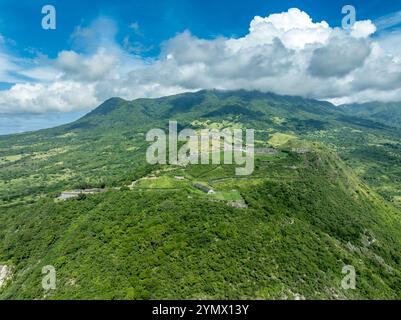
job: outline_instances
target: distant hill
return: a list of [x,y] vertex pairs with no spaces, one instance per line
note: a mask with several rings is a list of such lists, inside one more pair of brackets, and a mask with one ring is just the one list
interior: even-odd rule
[[323,126],[329,123],[323,122],[322,118],[334,119],[342,115],[341,111],[329,103],[315,100],[289,96],[281,96],[270,93],[263,93],[256,91],[228,91],[204,90],[193,93],[187,93],[155,99],[138,99],[130,102],[119,98],[111,98],[81,119],[63,128],[64,130],[93,128],[98,127],[123,129],[134,125],[148,127],[158,123],[165,123],[166,119],[175,119],[183,124],[187,124],[195,119],[229,119],[246,123],[261,122],[274,125],[273,117],[286,116],[287,124],[301,130],[313,129],[317,126]]
[[370,102],[372,103],[358,104],[351,104],[340,106],[343,109],[349,114],[359,117],[365,118],[391,126],[397,127],[401,127],[401,102],[393,102],[389,103],[377,102]]

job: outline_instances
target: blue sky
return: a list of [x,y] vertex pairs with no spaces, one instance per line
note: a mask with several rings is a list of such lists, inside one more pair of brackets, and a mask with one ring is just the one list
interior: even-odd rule
[[[378,57],[377,46],[396,57],[401,54],[399,29],[401,22],[401,2],[390,0],[356,0],[352,1],[318,0],[254,0],[212,1],[200,0],[130,1],[116,0],[112,1],[0,0],[0,115],[0,124],[18,113],[20,119],[15,128],[9,125],[0,133],[34,129],[62,122],[64,117],[71,121],[71,114],[76,116],[93,108],[109,95],[118,95],[128,99],[144,96],[156,96],[218,86],[223,89],[245,88],[276,92],[280,94],[294,94],[337,102],[364,102],[376,97],[382,100],[401,100],[401,90],[397,85],[400,81],[397,77],[385,83],[350,81],[350,77],[358,78],[358,73],[387,74],[389,70],[377,70],[386,62],[385,53]],[[341,29],[342,7],[350,3],[355,7],[358,21],[372,21],[361,26],[361,30],[370,25],[376,25],[375,31],[362,36],[350,36],[345,32],[338,34],[336,27]],[[287,35],[300,26],[286,26],[276,35],[280,22],[273,28],[269,23],[270,14],[287,12],[291,8],[298,8],[299,12],[284,14],[276,19],[301,19],[304,11],[312,20],[314,25],[305,24],[298,37],[310,37],[301,45]],[[42,30],[41,25],[41,8],[47,4],[54,5],[57,11],[57,30]],[[283,78],[284,74],[296,73],[299,66],[292,68],[291,61],[304,61],[307,56],[310,60],[304,76],[311,81]],[[41,120],[47,113],[50,120],[42,124],[38,120],[33,127],[19,125],[36,113],[41,114]],[[248,28],[256,15],[266,19],[253,34]],[[332,51],[338,49],[340,44],[349,48],[337,61]],[[226,62],[239,58],[248,62],[242,69]],[[276,87],[274,79],[281,79],[285,82],[292,83],[292,87]],[[211,64],[218,74],[213,78],[205,76],[211,71],[204,68]],[[244,74],[253,68],[266,70],[264,74]],[[235,52],[227,56],[219,56],[219,50],[227,50]],[[312,40],[321,35],[315,28],[328,35],[322,40]],[[167,80],[168,74],[179,74],[174,81]],[[262,58],[267,60],[256,67],[254,61]],[[330,32],[326,32],[328,27],[317,25],[322,21],[327,22]],[[334,83],[339,87],[329,94],[329,89]],[[278,46],[275,37],[285,45]],[[345,82],[351,88],[345,91]],[[61,113],[60,117],[55,117],[53,113]],[[391,68],[397,71],[398,63]],[[318,82],[322,86],[314,89]],[[258,52],[263,44],[263,51]]]
[[[264,1],[256,0],[233,0],[229,1],[215,0],[145,0],[136,1],[118,0],[98,0],[92,1],[66,0],[18,0],[0,0],[0,28],[2,35],[17,42],[14,49],[22,55],[29,55],[29,49],[34,49],[45,53],[51,57],[55,57],[60,50],[70,48],[71,44],[70,37],[76,26],[89,23],[101,16],[109,17],[117,23],[119,28],[118,37],[121,42],[124,37],[133,31],[128,27],[133,23],[138,22],[142,34],[136,37],[141,42],[148,46],[152,45],[155,49],[150,54],[158,53],[160,43],[174,36],[178,32],[188,29],[195,35],[202,38],[213,38],[217,36],[241,36],[247,33],[249,23],[255,15],[263,16],[273,13],[285,11],[292,7],[296,7],[307,12],[316,21],[325,20],[332,26],[339,26],[342,20],[341,9],[344,5],[353,4],[357,10],[357,16],[359,20],[369,19],[374,20],[378,18],[401,10],[401,3],[393,0],[345,0],[341,1],[329,0],[268,0]],[[47,4],[53,4],[57,10],[57,30],[50,32],[44,30],[40,27],[41,17],[41,8]]]

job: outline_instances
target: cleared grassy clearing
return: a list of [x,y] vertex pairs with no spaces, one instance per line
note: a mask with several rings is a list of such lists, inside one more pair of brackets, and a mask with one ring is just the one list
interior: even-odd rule
[[214,194],[208,195],[212,198],[217,199],[215,200],[230,201],[243,201],[243,199],[239,191],[235,190],[230,190],[232,191],[218,191]]
[[172,189],[183,188],[189,186],[188,182],[181,180],[176,179],[168,176],[161,176],[159,177],[152,177],[144,178],[139,180],[135,183],[134,187],[138,188],[149,189]]
[[277,132],[273,134],[272,134],[270,139],[268,141],[270,145],[276,148],[283,146],[291,140],[296,139],[296,136],[290,134],[286,134]]
[[15,162],[23,158],[25,156],[23,155],[12,155],[8,156],[0,157],[0,165],[8,163],[7,164]]

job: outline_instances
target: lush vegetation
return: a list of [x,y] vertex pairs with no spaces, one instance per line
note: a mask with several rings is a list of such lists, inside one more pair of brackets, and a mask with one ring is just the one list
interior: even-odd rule
[[357,104],[353,104],[341,106],[346,112],[353,116],[357,116],[360,118],[364,118],[390,126],[399,127],[401,126],[401,103],[399,102],[386,103],[378,102],[369,102],[371,103]]
[[[131,102],[112,98],[83,118],[71,124],[39,132],[0,137],[0,264],[11,267],[13,276],[0,291],[1,299],[175,299],[234,299],[247,298],[270,299],[357,299],[375,298],[396,299],[401,297],[401,214],[399,208],[401,204],[400,177],[400,129],[350,115],[325,102],[244,91],[232,92],[203,91],[152,100],[142,99]],[[277,153],[256,155],[254,174],[244,177],[234,175],[235,165],[149,166],[145,161],[146,144],[144,136],[149,128],[167,128],[168,120],[177,120],[181,127],[204,128],[251,128],[256,130],[256,146],[277,148]],[[54,199],[60,192],[69,189],[102,187],[106,192],[64,201]],[[41,268],[51,264],[57,269],[57,290],[46,292],[41,287]],[[346,265],[353,265],[357,271],[356,290],[341,289],[342,268]]]

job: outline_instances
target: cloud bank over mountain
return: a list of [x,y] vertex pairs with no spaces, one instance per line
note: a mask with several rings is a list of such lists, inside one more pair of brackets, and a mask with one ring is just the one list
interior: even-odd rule
[[71,37],[73,49],[60,52],[55,60],[41,56],[29,61],[21,61],[7,53],[6,46],[0,37],[0,83],[13,80],[17,83],[7,90],[0,91],[0,112],[32,112],[89,110],[111,96],[117,96],[128,99],[143,97],[155,97],[187,91],[215,88],[220,89],[243,89],[267,91],[279,94],[296,95],[312,98],[329,100],[335,103],[401,100],[401,56],[395,51],[387,50],[390,41],[385,37],[372,37],[376,31],[375,25],[369,20],[356,22],[350,30],[330,27],[325,21],[314,23],[308,14],[294,7],[286,12],[262,17],[254,17],[250,24],[249,33],[239,38],[229,38],[201,39],[186,31],[163,43],[159,57],[147,58],[132,54],[127,48],[127,43],[121,44],[116,41],[117,27],[110,19],[100,18],[87,27],[77,27]]

